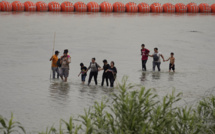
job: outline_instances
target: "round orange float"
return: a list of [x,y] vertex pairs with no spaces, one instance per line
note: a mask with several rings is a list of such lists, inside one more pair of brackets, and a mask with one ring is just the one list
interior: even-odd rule
[[36,4],[30,1],[26,1],[24,4],[25,8],[25,11],[36,11]]
[[87,12],[87,5],[85,3],[81,2],[76,2],[74,5],[76,13],[77,12]]
[[99,12],[100,11],[100,7],[98,3],[96,2],[89,2],[87,5],[87,11],[90,12]]
[[121,2],[115,2],[113,5],[113,11],[116,12],[125,12],[125,5]]
[[61,11],[61,7],[59,3],[57,2],[53,2],[55,1],[51,2],[48,4],[49,11],[56,12],[57,12]]
[[154,3],[150,5],[151,11],[151,12],[155,13],[159,13],[163,12],[163,8],[161,4],[159,3]]
[[15,1],[13,2],[12,3],[12,10],[15,11],[24,11],[24,4],[19,1]]
[[187,12],[190,13],[198,13],[199,12],[199,8],[197,4],[192,2],[188,4],[187,5]]
[[61,8],[63,12],[73,12],[74,10],[74,6],[71,2],[67,1],[66,1],[62,3],[61,4]]
[[126,11],[127,12],[133,12],[131,13],[135,12],[138,12],[138,5],[137,7],[136,3],[132,2],[130,2],[125,5]]
[[175,11],[175,6],[173,4],[169,3],[165,3],[164,5],[163,3],[163,12],[168,13],[174,13]]
[[139,3],[138,6],[138,12],[141,12],[146,13],[150,12],[150,8],[149,4],[145,3]]
[[6,1],[2,1],[1,3],[0,1],[0,10],[3,11],[12,11],[12,4],[11,3]]
[[175,6],[175,12],[180,13],[186,13],[187,11],[187,6],[185,4],[181,3],[177,3]]
[[200,13],[210,13],[211,11],[211,6],[210,8],[209,4],[205,3],[201,3],[199,6],[199,9]]
[[103,2],[100,4],[101,12],[113,12],[113,7],[111,3],[104,1],[106,2]]
[[36,10],[39,11],[43,12],[48,11],[48,4],[44,3],[46,2],[40,1],[36,3]]
[[214,13],[215,13],[215,4],[212,4],[211,7],[211,12]]

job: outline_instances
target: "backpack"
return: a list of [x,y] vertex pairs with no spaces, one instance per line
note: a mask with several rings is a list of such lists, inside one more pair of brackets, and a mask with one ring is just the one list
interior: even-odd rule
[[61,62],[60,64],[61,59],[59,58],[57,62],[57,66],[60,67],[61,67]]
[[159,61],[159,57],[157,53],[156,52],[153,56],[153,58],[155,62]]

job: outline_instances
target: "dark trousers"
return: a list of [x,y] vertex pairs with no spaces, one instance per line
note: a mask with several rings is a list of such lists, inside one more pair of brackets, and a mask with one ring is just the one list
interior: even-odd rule
[[110,86],[110,87],[114,87],[114,83],[115,79],[113,76],[109,76]]
[[89,85],[93,76],[94,78],[95,83],[97,86],[97,78],[98,72],[90,72],[88,83]]
[[161,62],[153,62],[153,71],[155,71],[155,67],[157,66],[159,72],[160,70],[160,66]]
[[142,60],[142,70],[145,71],[146,71],[146,66],[147,60]]
[[106,83],[108,87],[109,86],[108,81],[108,77],[107,73],[103,73],[101,86],[105,85],[104,84],[104,80],[106,79]]

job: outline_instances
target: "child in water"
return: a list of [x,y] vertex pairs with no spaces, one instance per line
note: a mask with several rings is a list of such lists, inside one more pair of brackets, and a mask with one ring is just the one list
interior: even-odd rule
[[172,68],[173,72],[175,72],[175,62],[174,53],[172,53],[174,52],[170,53],[170,57],[166,60],[164,61],[169,61],[170,59],[169,70],[170,73]]
[[87,75],[87,71],[86,73],[87,69],[82,62],[81,64],[80,62],[81,70],[81,71],[78,76],[79,77],[81,73],[81,78],[83,85],[85,83],[85,79]]

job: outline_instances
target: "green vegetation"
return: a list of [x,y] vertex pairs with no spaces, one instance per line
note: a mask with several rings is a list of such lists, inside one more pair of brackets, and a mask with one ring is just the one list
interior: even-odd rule
[[[118,92],[114,92],[111,99],[104,99],[100,102],[96,102],[93,106],[88,109],[85,109],[85,114],[80,116],[75,121],[71,116],[68,122],[64,120],[60,120],[59,130],[53,127],[47,128],[45,132],[41,132],[38,134],[78,134],[82,133],[89,134],[215,134],[215,96],[208,96],[204,98],[191,107],[186,106],[182,107],[176,107],[175,103],[180,102],[181,93],[175,95],[174,89],[171,94],[169,94],[163,97],[162,101],[159,101],[156,94],[150,89],[146,89],[143,87],[137,90],[134,90],[135,87],[130,84],[126,84],[128,78],[124,77],[121,84],[118,84]],[[16,126],[12,121],[14,116],[11,116],[11,120],[9,121],[9,125],[5,125],[5,120],[0,116],[0,122],[2,126],[0,129],[5,134],[11,134],[16,127],[21,128],[22,132],[25,133],[25,130],[21,126],[19,122]],[[82,124],[76,126],[74,122]]]

